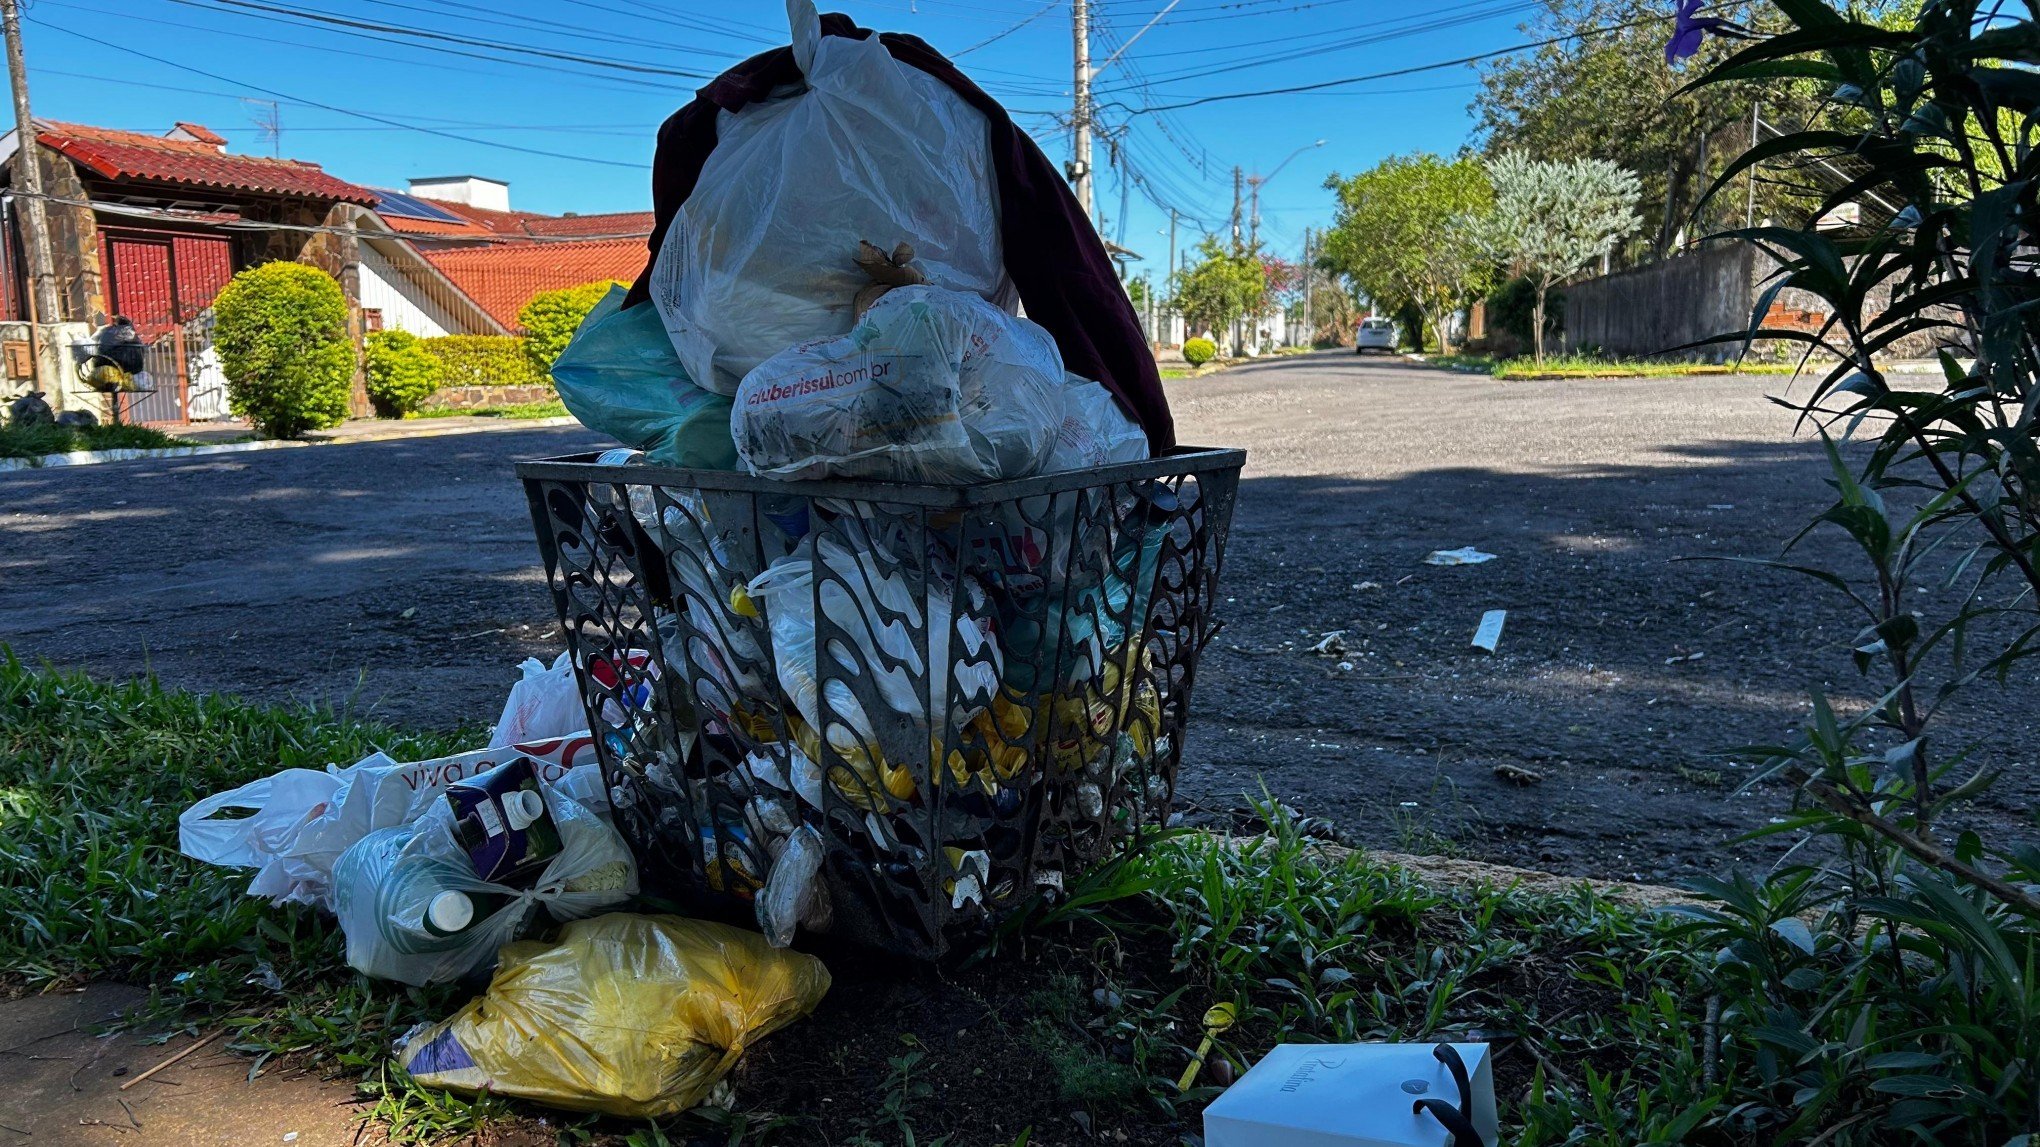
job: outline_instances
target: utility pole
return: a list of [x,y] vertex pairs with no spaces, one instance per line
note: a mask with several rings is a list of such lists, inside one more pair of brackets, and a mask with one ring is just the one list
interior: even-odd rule
[[1178,210],[1172,207],[1169,209],[1170,221],[1168,263],[1168,277],[1165,284],[1172,298],[1177,267],[1177,242]]
[[1232,243],[1236,251],[1240,248],[1241,230],[1242,187],[1242,169],[1237,164],[1234,168],[1234,196],[1230,222]]
[[1089,0],[1072,0],[1074,72],[1074,101],[1072,121],[1074,136],[1074,157],[1068,173],[1074,187],[1077,199],[1087,219],[1093,217],[1091,73],[1089,45]]
[[1249,232],[1250,236],[1249,245],[1250,249],[1258,245],[1258,226],[1260,219],[1258,204],[1259,189],[1264,181],[1263,177],[1256,176],[1247,180],[1250,188]]
[[1308,348],[1314,345],[1314,315],[1311,307],[1313,270],[1312,257],[1312,228],[1306,227],[1304,232],[1302,273],[1303,279],[1303,302],[1302,325],[1304,340],[1303,345]]
[[39,163],[39,141],[32,117],[20,25],[18,0],[0,0],[0,31],[4,31],[5,44],[15,116],[17,142],[13,172],[14,188],[21,203],[35,313],[33,326],[38,388],[60,394],[63,360],[52,327],[62,319],[62,307],[55,272]]

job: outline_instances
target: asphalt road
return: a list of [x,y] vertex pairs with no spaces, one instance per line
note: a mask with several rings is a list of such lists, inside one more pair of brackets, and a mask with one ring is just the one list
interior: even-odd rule
[[[1197,814],[1223,820],[1262,787],[1361,844],[1468,855],[1586,875],[1664,879],[1775,856],[1779,845],[1730,843],[1785,809],[1775,787],[1731,796],[1751,765],[1724,750],[1780,738],[1802,719],[1810,686],[1860,701],[1865,692],[1846,655],[1856,627],[1831,596],[1775,571],[1680,556],[1771,556],[1826,499],[1818,446],[1792,437],[1790,415],[1763,401],[1781,377],[1512,383],[1327,352],[1170,384],[1183,440],[1247,446],[1250,458],[1222,582],[1226,623],[1200,677],[1181,790]],[[0,639],[25,655],[112,676],[152,671],[179,687],[313,701],[405,722],[451,725],[492,721],[517,661],[559,649],[512,461],[602,446],[590,433],[552,428],[0,475]],[[2036,743],[2031,680],[1984,691],[1954,712],[1951,733],[1988,732],[2008,756]],[[2035,795],[2030,783],[2003,785],[1985,815],[2027,819]],[[1469,649],[1473,628],[1487,609],[1509,611],[1498,654]],[[1498,556],[1485,564],[1447,569],[1423,564],[1428,552],[1469,545]],[[1796,557],[1847,563],[1836,544],[1816,536]],[[1335,629],[1343,655],[1308,652]],[[1921,594],[1928,614],[1953,600]]]

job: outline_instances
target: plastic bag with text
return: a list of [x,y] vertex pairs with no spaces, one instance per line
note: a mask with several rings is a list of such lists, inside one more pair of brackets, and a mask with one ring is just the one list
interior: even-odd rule
[[829,972],[814,956],[769,947],[760,935],[732,927],[676,917],[617,913],[569,924],[556,944],[520,943],[508,947],[488,991],[445,1021],[407,1034],[396,1059],[421,1084],[471,1093],[490,1092],[577,1110],[653,1119],[693,1108],[734,1068],[745,1048],[812,1011],[831,986]]
[[[377,752],[348,767],[330,766],[325,770],[291,769],[200,800],[179,815],[180,851],[209,864],[258,869],[247,892],[277,902],[328,906],[334,864],[342,852],[373,831],[408,824],[422,814],[450,783],[485,772],[520,755],[531,758],[543,783],[557,782],[578,765],[591,765],[597,760],[594,744],[584,731],[571,736],[408,763]],[[225,815],[237,811],[252,813],[241,817]]]
[[1063,366],[1051,335],[1031,321],[1010,316],[973,295],[914,285],[895,289],[880,298],[849,334],[795,345],[759,364],[738,387],[731,429],[743,467],[753,473],[792,479],[832,476],[959,485],[1031,475],[1046,463],[1065,418]]

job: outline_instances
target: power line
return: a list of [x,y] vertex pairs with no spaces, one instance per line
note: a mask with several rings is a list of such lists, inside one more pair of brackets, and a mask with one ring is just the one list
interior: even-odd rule
[[120,52],[275,98],[351,117],[460,142],[548,158],[639,170],[649,169],[650,164],[645,164],[558,152],[472,137],[303,98],[238,80],[173,60],[151,54],[121,43],[106,41],[31,17],[26,18],[38,26]]
[[170,0],[180,5],[214,11],[230,8],[279,14],[300,21],[329,24],[358,31],[371,31],[526,55],[533,57],[640,74],[695,79],[714,78],[708,73],[635,64],[499,41],[493,41],[380,22],[358,20],[280,5],[261,3],[256,0],[210,0],[209,4],[196,0]]
[[[426,61],[321,44],[258,35],[248,32],[153,17],[151,23],[158,26],[183,28],[217,36],[416,67],[422,66]],[[594,75],[562,69],[553,73],[554,77],[574,79],[603,90],[672,92],[686,90],[633,77]],[[407,41],[362,33],[354,38],[386,43],[405,49],[431,51],[438,56],[453,55],[520,68],[529,68],[529,64],[476,53],[446,49],[427,49]],[[126,19],[131,17],[132,13],[108,10],[65,0],[38,0],[39,5]],[[522,76],[518,73],[465,67],[433,59],[430,66],[442,71],[485,76]],[[282,23],[291,28],[305,28],[305,25],[251,13],[221,13],[217,14]]]
[[1670,19],[1670,16],[1650,16],[1627,22],[1515,45],[1449,60],[1362,75],[1287,87],[1208,95],[1174,103],[1126,109],[1133,115],[1151,114],[1235,100],[1318,91],[1328,88],[1403,76],[1468,65],[1541,47],[1573,42]]
[[1047,13],[1061,4],[1064,0],[1049,0],[1045,4],[1031,14],[1003,30],[953,54],[950,59],[956,59],[985,47],[1025,28]]

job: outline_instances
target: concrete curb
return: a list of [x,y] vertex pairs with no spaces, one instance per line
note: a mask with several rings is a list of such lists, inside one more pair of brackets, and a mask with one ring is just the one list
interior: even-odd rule
[[436,427],[373,433],[346,437],[318,436],[300,440],[259,440],[208,445],[203,444],[163,448],[134,448],[60,453],[33,458],[0,458],[0,473],[44,468],[89,465],[138,460],[169,459],[307,446],[334,446],[477,433],[576,426],[581,424],[571,416],[541,419],[501,419],[503,425]]

